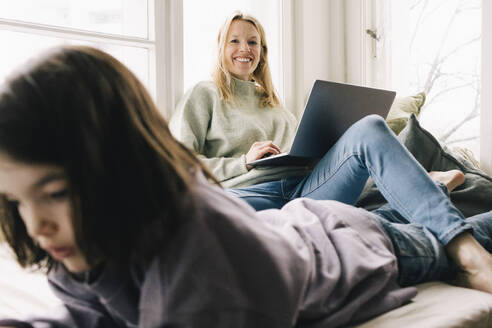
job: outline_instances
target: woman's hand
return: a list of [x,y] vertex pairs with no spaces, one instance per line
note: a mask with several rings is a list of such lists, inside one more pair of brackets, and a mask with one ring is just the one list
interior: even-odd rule
[[[271,155],[275,155],[280,153],[281,152],[279,148],[275,145],[274,145],[272,141],[264,141],[260,142],[257,142],[253,143],[250,149],[246,155],[246,163],[248,163],[261,158]],[[248,165],[247,166],[248,170],[252,169],[252,166]]]

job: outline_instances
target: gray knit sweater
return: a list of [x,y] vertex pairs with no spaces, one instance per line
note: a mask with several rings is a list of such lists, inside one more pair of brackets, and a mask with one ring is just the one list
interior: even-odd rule
[[196,152],[202,160],[222,184],[226,188],[242,187],[268,181],[273,181],[290,176],[307,174],[309,170],[305,168],[295,167],[284,167],[253,169],[249,171],[246,169],[245,156],[254,142],[270,140],[284,152],[290,149],[298,125],[294,115],[281,106],[273,108],[267,107],[260,107],[255,83],[235,79],[235,102],[226,102],[220,99],[217,88],[213,82],[200,82],[185,94],[176,109],[170,121],[170,128],[174,136],[188,147]]

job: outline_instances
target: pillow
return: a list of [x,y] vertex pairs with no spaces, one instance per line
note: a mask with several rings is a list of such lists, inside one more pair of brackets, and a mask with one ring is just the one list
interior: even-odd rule
[[426,97],[424,91],[413,96],[403,97],[396,97],[393,103],[387,116],[386,121],[389,127],[393,130],[395,134],[399,134],[407,124],[408,119],[412,113],[418,116],[420,112],[422,106],[424,105]]
[[[479,169],[474,166],[471,161],[460,155],[452,152],[444,146],[444,147],[427,131],[421,127],[416,117],[412,114],[409,119],[407,125],[398,136],[398,138],[422,165],[428,171],[445,171],[453,169],[459,169],[464,173],[466,178],[465,183],[461,185],[451,192],[450,196],[454,205],[467,217],[492,210],[492,178]],[[378,208],[386,202],[373,182],[369,180],[364,189],[356,205],[371,210]]]

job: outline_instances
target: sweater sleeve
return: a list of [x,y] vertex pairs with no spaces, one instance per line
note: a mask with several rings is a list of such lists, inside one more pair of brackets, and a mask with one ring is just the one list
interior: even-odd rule
[[51,323],[50,327],[93,327],[97,328],[110,327],[115,327],[117,324],[101,303],[100,300],[93,295],[88,293],[81,293],[79,290],[74,293],[66,286],[54,282],[50,280],[50,284],[56,296],[62,300],[63,304],[63,309],[60,310],[56,319],[33,318],[34,327],[41,323]]
[[178,105],[172,117],[169,125],[172,133],[177,139],[190,149],[194,151],[215,176],[221,182],[248,172],[246,165],[246,158],[244,154],[237,157],[211,157],[206,154],[208,132],[214,113],[215,107],[220,105],[220,100],[216,94],[211,90],[202,87],[196,86],[186,94]]

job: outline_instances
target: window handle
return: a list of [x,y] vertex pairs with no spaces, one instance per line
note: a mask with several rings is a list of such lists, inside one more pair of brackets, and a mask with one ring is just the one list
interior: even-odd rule
[[380,35],[377,34],[377,30],[367,29],[366,28],[366,33],[372,38],[376,41],[379,41],[380,39]]

